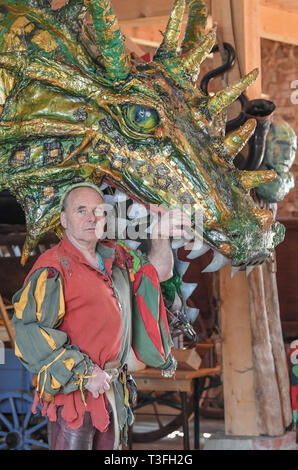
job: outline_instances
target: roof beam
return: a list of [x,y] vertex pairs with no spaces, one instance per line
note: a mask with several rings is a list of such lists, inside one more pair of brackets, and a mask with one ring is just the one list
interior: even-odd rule
[[298,22],[298,8],[283,8],[276,4],[275,3],[271,4],[268,1],[260,0],[260,34],[262,38],[283,42],[295,45],[298,45],[298,30],[297,26]]
[[120,22],[126,22],[126,24],[130,21],[134,22],[136,19],[141,20],[145,20],[149,18],[159,17],[168,18],[172,5],[172,0],[152,0],[148,1],[136,0],[126,0],[124,3],[123,0],[112,0],[112,4],[117,17]]
[[[260,36],[267,39],[298,45],[298,4],[297,0],[259,0],[260,28]],[[173,1],[174,0],[124,0],[112,0],[113,7],[120,23],[124,28],[129,28],[144,27],[152,25],[165,25],[167,24]],[[56,9],[65,4],[68,0],[52,0],[52,6]],[[210,12],[210,0],[206,1]],[[211,24],[211,18],[209,18],[209,24]]]

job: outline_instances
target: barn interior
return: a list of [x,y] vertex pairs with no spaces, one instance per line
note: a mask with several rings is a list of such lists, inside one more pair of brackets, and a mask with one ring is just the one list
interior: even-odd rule
[[[275,218],[286,227],[285,239],[264,264],[256,266],[251,272],[241,271],[233,273],[228,265],[215,272],[203,272],[212,261],[212,252],[208,251],[198,258],[191,260],[182,280],[194,287],[187,301],[187,308],[198,312],[187,325],[178,321],[174,329],[174,354],[178,361],[178,368],[174,379],[161,378],[160,371],[140,366],[133,372],[138,388],[138,400],[135,406],[135,422],[130,430],[127,450],[297,450],[294,401],[291,367],[297,365],[297,360],[291,363],[298,338],[298,291],[297,287],[298,241],[298,184],[279,202],[274,205]],[[274,122],[286,121],[298,136],[298,29],[298,0],[206,0],[209,14],[207,28],[217,25],[217,49],[210,53],[202,65],[197,82],[197,88],[205,86],[211,95],[255,69],[259,67],[259,79],[244,92],[246,101],[261,100],[264,107],[260,116],[255,108],[250,110],[261,126],[270,125]],[[22,368],[13,358],[14,332],[11,323],[13,312],[11,300],[40,254],[57,243],[59,239],[52,231],[41,239],[23,267],[20,262],[22,249],[26,235],[26,220],[22,207],[7,189],[0,193],[0,316],[0,449],[24,448],[18,432],[7,431],[7,415],[11,414],[16,423],[22,428],[19,410],[20,391],[28,386],[24,400],[27,411],[32,389]],[[131,58],[150,62],[162,39],[172,7],[172,0],[111,0],[124,37],[126,49]],[[36,430],[27,446],[31,449],[47,448],[46,423],[33,421]],[[228,110],[228,122],[239,119],[246,110],[243,101],[237,100]],[[248,160],[258,144],[254,141],[247,144],[238,160],[239,165]],[[52,0],[52,10],[59,10],[67,0]],[[189,262],[186,251],[181,246],[178,250],[180,261]],[[298,173],[297,159],[290,168],[296,182]],[[5,401],[18,402],[17,409],[11,410]],[[180,42],[188,19],[185,14]],[[229,46],[235,51],[234,61]]]

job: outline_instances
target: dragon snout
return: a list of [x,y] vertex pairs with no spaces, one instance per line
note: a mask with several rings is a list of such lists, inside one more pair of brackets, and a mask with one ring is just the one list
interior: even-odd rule
[[[273,219],[271,211],[262,211],[262,222],[257,224],[247,220],[242,225],[240,220],[234,230],[225,230],[224,226],[221,230],[214,230],[204,233],[205,242],[214,250],[217,262],[215,265],[224,265],[229,263],[236,267],[244,270],[245,268],[262,264],[271,254],[277,245],[283,241],[284,237],[284,226],[279,223],[272,223]],[[270,212],[270,218],[267,219],[267,212]]]

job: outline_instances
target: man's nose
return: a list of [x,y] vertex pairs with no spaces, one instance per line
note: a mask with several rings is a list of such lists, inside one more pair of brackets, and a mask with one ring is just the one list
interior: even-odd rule
[[96,214],[95,216],[94,211],[90,211],[88,214],[88,220],[91,222],[95,222],[96,220]]

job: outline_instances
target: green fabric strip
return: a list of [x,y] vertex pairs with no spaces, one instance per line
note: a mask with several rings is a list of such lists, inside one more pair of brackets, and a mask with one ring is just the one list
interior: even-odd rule
[[148,278],[147,276],[143,275],[141,283],[136,293],[142,296],[145,302],[153,317],[157,320],[159,319],[159,292],[157,288],[152,283]]

